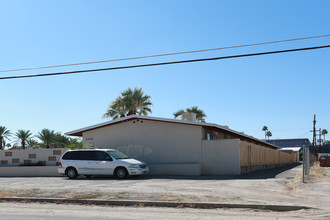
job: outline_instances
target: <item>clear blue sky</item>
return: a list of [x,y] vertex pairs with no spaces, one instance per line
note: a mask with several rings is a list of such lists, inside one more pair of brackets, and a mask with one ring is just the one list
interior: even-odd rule
[[[101,118],[107,107],[121,92],[129,87],[142,87],[144,91],[152,97],[152,116],[157,117],[172,118],[175,111],[197,105],[207,113],[206,122],[227,125],[231,128],[262,139],[265,135],[261,130],[265,124],[273,132],[273,138],[294,138],[311,137],[313,115],[317,114],[317,128],[321,127],[330,130],[330,103],[329,99],[330,65],[330,49],[205,62],[112,71],[98,72],[61,76],[11,80],[0,80],[0,125],[5,126],[14,133],[19,129],[30,130],[35,136],[43,127],[64,133],[73,130],[106,121]],[[228,46],[263,42],[319,35],[330,34],[330,1],[309,1],[245,1],[190,1],[91,1],[12,1],[0,1],[0,23],[1,31],[0,70],[94,61]],[[1,76],[42,73],[98,68],[176,60],[211,57],[330,44],[330,37],[327,38],[247,48],[236,49],[135,61],[6,73],[0,73]]]

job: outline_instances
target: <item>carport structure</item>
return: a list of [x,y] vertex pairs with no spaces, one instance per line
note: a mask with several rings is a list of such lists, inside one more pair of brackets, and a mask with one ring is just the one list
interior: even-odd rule
[[289,164],[296,163],[296,155],[285,152],[278,151],[276,146],[270,144],[248,135],[230,129],[226,126],[222,126],[215,124],[192,121],[132,115],[125,117],[99,124],[83,128],[66,133],[66,135],[83,137],[84,148],[109,148],[116,149],[126,154],[131,157],[148,163],[151,175],[238,175],[256,170]]

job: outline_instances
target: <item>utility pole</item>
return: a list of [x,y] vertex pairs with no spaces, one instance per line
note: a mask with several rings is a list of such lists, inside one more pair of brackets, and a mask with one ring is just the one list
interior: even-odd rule
[[322,139],[321,134],[322,136],[321,132],[321,128],[319,128],[319,147],[321,147],[322,143]]
[[316,123],[316,116],[314,113],[313,128],[313,152],[315,155],[316,152],[316,148],[315,150],[316,146],[316,131],[315,127]]

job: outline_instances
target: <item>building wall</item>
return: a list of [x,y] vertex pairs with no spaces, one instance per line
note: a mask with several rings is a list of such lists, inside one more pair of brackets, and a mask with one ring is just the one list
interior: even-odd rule
[[1,167],[12,166],[31,165],[35,165],[39,162],[39,165],[50,166],[56,166],[58,161],[59,161],[60,157],[64,152],[68,150],[69,149],[63,148],[52,148],[48,149],[38,149],[12,150],[0,151],[0,165]]
[[201,150],[202,130],[201,126],[195,126],[146,120],[136,119],[85,132],[83,134],[84,147],[87,148],[92,146],[96,148],[110,148],[117,149],[131,157],[146,162],[150,167],[150,174],[155,175],[201,175]]
[[218,140],[204,140],[202,143],[202,175],[240,175],[240,139],[226,139]]
[[240,164],[242,173],[247,173],[255,170],[279,166],[296,163],[297,159],[296,154],[292,153],[282,152],[275,149],[268,148],[251,143],[240,141]]

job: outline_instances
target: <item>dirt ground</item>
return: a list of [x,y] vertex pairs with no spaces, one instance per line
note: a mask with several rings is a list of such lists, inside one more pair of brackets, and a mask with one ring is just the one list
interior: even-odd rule
[[84,199],[119,200],[140,200],[163,201],[192,202],[208,202],[242,204],[292,205],[298,205],[316,208],[310,211],[303,211],[308,217],[330,218],[330,168],[323,168],[316,164],[311,171],[311,180],[306,183],[302,183],[302,165],[294,166],[258,172],[244,176],[236,177],[226,177],[222,176],[210,177],[151,177],[131,178],[123,180],[118,180],[111,177],[79,178],[74,180],[70,180],[65,177],[25,178],[0,178],[0,197],[26,197],[49,198]]

